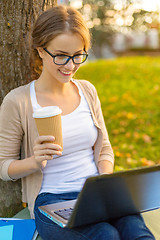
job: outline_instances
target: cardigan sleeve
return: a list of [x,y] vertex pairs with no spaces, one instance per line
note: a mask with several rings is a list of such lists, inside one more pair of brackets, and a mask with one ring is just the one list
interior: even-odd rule
[[21,121],[19,108],[20,108],[17,101],[16,102],[16,97],[14,91],[11,91],[4,99],[0,108],[0,178],[4,180],[4,181],[11,180],[13,180],[9,177],[8,172],[8,168],[10,164],[12,161],[20,159],[20,151],[23,134],[23,131]]
[[97,96],[95,100],[95,106],[97,121],[100,128],[102,132],[103,137],[102,139],[102,143],[101,150],[99,154],[99,157],[98,162],[100,161],[107,160],[113,163],[114,165],[114,155],[113,150],[111,144],[109,140],[109,136],[108,133],[105,123],[103,115],[100,101],[98,95]]

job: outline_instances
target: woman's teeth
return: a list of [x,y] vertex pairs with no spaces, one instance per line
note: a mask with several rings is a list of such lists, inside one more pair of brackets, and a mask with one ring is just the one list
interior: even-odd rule
[[66,75],[69,75],[73,72],[67,72],[61,71],[62,73]]

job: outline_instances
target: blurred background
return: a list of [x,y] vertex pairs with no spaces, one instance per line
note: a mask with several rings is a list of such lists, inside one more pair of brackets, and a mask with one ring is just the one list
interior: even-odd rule
[[80,10],[83,15],[92,34],[93,38],[92,47],[92,51],[90,54],[90,58],[110,58],[121,55],[147,55],[145,54],[154,55],[160,55],[159,46],[160,10],[160,1],[158,0],[91,0],[58,0],[58,4],[68,4]]
[[83,15],[92,35],[92,46],[89,52],[89,61],[83,66],[79,70],[75,76],[79,79],[86,79],[92,82],[95,86],[98,92],[101,103],[105,121],[109,134],[110,140],[114,150],[115,156],[115,171],[144,166],[150,166],[156,164],[160,164],[160,151],[159,147],[160,137],[159,133],[160,131],[160,112],[159,108],[160,102],[160,30],[160,0],[72,0],[68,1],[58,0],[58,4],[68,4],[78,9]]

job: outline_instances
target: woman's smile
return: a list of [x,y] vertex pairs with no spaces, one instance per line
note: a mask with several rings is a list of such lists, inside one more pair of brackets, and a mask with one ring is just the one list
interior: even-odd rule
[[71,76],[73,72],[74,71],[67,71],[59,70],[60,73],[64,76]]

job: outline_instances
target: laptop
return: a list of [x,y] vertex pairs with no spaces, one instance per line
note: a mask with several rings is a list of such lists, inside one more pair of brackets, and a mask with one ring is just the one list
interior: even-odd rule
[[56,223],[62,227],[72,228],[80,226],[104,221],[108,221],[119,218],[124,216],[143,212],[160,208],[160,165],[156,165],[154,166],[135,169],[122,172],[115,172],[112,174],[106,174],[93,177],[90,177],[86,180],[84,185],[76,200],[74,200],[51,204],[39,207],[40,212]]

